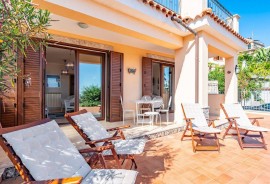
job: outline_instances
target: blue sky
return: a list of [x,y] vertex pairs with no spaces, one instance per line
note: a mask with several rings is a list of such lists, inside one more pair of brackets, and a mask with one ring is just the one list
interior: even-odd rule
[[101,87],[101,66],[100,64],[96,64],[80,63],[79,68],[79,93],[81,93],[84,87],[90,86],[93,85]]
[[253,32],[254,37],[252,38],[260,40],[266,46],[270,46],[270,0],[219,0],[219,2],[233,14],[239,14],[241,18],[240,19],[240,34],[246,38],[247,37],[251,37]]

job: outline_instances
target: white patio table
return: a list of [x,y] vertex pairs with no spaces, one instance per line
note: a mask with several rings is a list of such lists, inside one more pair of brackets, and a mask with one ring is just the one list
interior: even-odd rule
[[138,100],[134,101],[136,102],[136,115],[137,121],[136,121],[138,124],[139,120],[139,116],[143,116],[145,114],[140,114],[138,110],[138,106],[145,104],[151,104],[152,112],[154,112],[154,103],[160,103],[161,100]]

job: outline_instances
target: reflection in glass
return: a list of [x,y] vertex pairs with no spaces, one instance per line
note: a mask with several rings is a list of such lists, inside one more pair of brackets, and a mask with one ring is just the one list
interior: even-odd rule
[[89,112],[93,113],[94,116],[98,118],[98,117],[102,117],[102,84],[102,61],[100,56],[91,55],[85,54],[79,54],[79,61],[80,59],[79,68],[79,109],[85,109]]

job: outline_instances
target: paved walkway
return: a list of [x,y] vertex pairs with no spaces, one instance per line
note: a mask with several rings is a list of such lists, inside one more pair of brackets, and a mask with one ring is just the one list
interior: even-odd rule
[[[241,150],[236,139],[235,138],[229,137],[224,140],[220,140],[221,146],[222,144],[220,154],[216,151],[204,151],[193,153],[190,140],[188,138],[182,142],[180,140],[181,133],[179,133],[147,141],[146,152],[142,155],[136,157],[139,175],[136,183],[150,183],[163,184],[182,183],[186,184],[193,183],[231,183],[229,184],[238,183],[250,183],[254,184],[259,183],[270,183],[270,151],[259,148],[248,148]],[[270,115],[264,115],[265,119],[261,121],[261,125],[270,129]],[[70,137],[72,142],[83,145],[75,135],[74,137]],[[13,179],[2,183],[20,183],[20,179]],[[270,133],[264,133],[266,142],[270,143]],[[124,167],[129,168],[130,166],[128,162]],[[249,115],[253,117],[259,115]],[[66,132],[70,135],[72,132]],[[250,141],[257,141],[255,140],[247,140]],[[69,131],[73,131],[71,128]]]

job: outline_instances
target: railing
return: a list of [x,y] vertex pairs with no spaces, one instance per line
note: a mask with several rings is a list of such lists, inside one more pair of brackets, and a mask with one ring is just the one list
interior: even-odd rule
[[155,2],[156,2],[175,12],[178,13],[180,13],[179,8],[179,0],[155,0]]
[[270,113],[270,90],[260,90],[256,91],[239,91],[239,103],[242,105],[244,109],[251,110],[261,111],[265,111]]
[[214,14],[218,16],[221,19],[226,22],[230,25],[232,23],[232,19],[233,15],[217,0],[208,0],[208,8],[211,8]]

